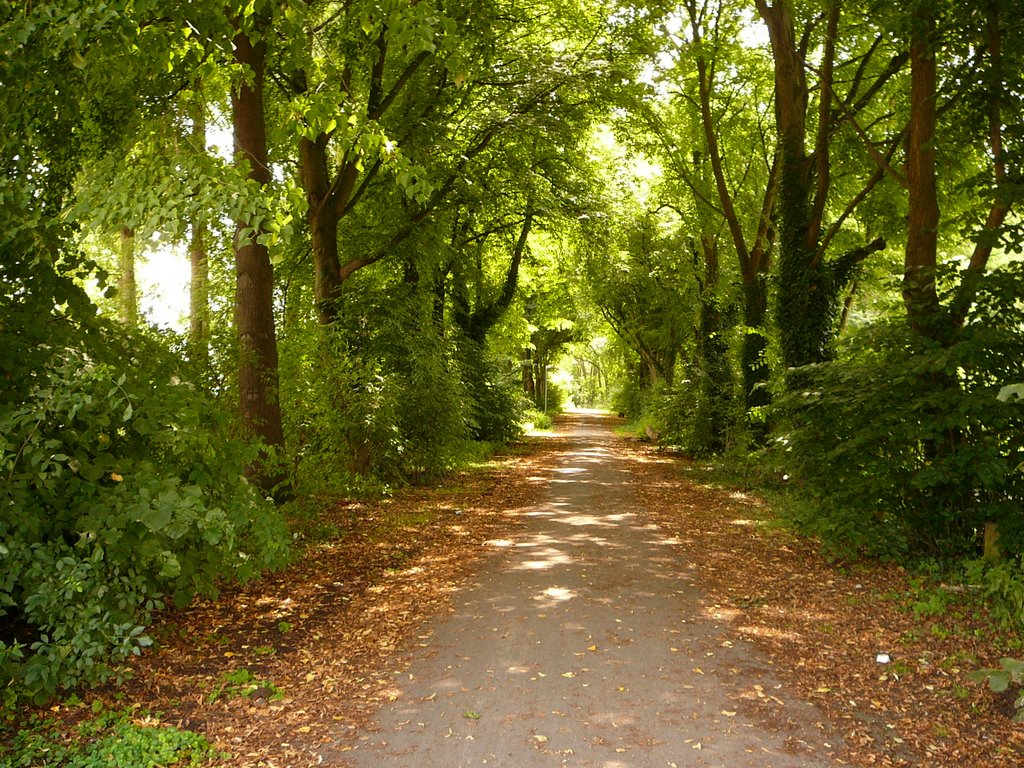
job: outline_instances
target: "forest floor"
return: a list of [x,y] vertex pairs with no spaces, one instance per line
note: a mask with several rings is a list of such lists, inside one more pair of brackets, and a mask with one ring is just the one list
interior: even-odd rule
[[[396,708],[411,699],[420,669],[438,659],[437,637],[471,600],[482,574],[494,571],[527,535],[534,535],[537,509],[553,505],[552,489],[569,478],[555,473],[572,451],[580,416],[568,416],[553,435],[532,438],[484,467],[459,473],[437,488],[406,490],[380,502],[336,505],[318,520],[318,538],[290,569],[181,611],[167,611],[157,631],[158,650],[139,659],[128,684],[94,694],[113,706],[135,705],[160,714],[163,722],[199,731],[230,755],[224,765],[272,767],[361,764],[384,748],[392,730],[410,725]],[[653,530],[688,583],[677,607],[705,628],[698,650],[675,654],[689,681],[705,674],[726,698],[707,721],[711,743],[724,738],[711,721],[747,722],[769,736],[776,731],[796,765],[908,766],[992,768],[1024,764],[1024,727],[1008,719],[1009,701],[966,679],[969,670],[996,665],[1007,639],[981,610],[964,602],[933,611],[934,592],[900,567],[870,563],[836,564],[821,558],[814,544],[772,524],[771,509],[756,496],[710,484],[697,465],[610,431],[618,420],[601,416],[602,450],[628,463],[636,529]],[[651,765],[626,746],[601,763],[579,762],[568,749],[547,764]],[[577,650],[581,665],[630,643],[607,633]],[[731,764],[706,762],[700,738],[688,736],[681,765]],[[555,756],[557,731],[534,730],[535,751]],[[460,708],[455,721],[469,729],[486,720],[488,712]],[[551,673],[571,684],[585,666]],[[818,734],[818,745],[804,743],[807,728]],[[551,715],[564,715],[552,701]]]

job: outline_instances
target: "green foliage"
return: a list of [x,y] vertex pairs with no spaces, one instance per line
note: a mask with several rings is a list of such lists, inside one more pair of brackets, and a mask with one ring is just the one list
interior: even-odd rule
[[640,418],[646,412],[654,396],[650,386],[640,378],[626,375],[621,381],[612,398],[612,409],[630,419]]
[[466,340],[459,349],[462,377],[470,398],[469,411],[469,425],[473,439],[489,442],[510,442],[521,436],[524,414],[531,404],[520,388],[519,371],[514,363],[492,357],[472,341]]
[[736,401],[730,388],[711,386],[714,382],[701,366],[692,366],[689,377],[672,386],[657,386],[650,399],[649,416],[658,427],[664,440],[680,448],[688,454],[695,456],[719,455],[733,443],[741,444],[741,405]]
[[191,385],[177,378],[177,367],[151,340],[96,325],[87,347],[51,347],[39,368],[21,380],[25,392],[0,403],[0,610],[24,624],[0,654],[5,678],[18,680],[28,693],[38,696],[78,684],[102,682],[116,674],[115,664],[152,643],[143,628],[166,595],[183,605],[197,593],[214,597],[223,579],[244,581],[287,560],[286,530],[280,517],[245,480],[242,472],[254,449],[230,438],[228,422]]
[[543,431],[551,429],[553,425],[553,421],[551,416],[539,410],[530,408],[523,413],[523,428],[528,431],[536,430]]
[[901,324],[879,323],[853,335],[841,348],[838,361],[799,369],[806,386],[786,396],[782,404],[789,426],[778,440],[780,462],[802,493],[791,510],[832,548],[845,552],[865,551],[892,556],[907,552],[945,556],[970,556],[977,552],[981,530],[988,521],[999,524],[1003,553],[1013,556],[1024,552],[1024,525],[1018,509],[1024,488],[1024,475],[1017,469],[1024,454],[1024,411],[1016,401],[1001,401],[997,396],[1003,384],[1024,378],[1024,311],[1018,299],[1024,286],[1024,271],[1019,264],[991,274],[981,285],[974,310],[953,344],[943,346],[914,335]]
[[964,566],[966,580],[970,585],[979,587],[991,614],[1005,628],[1018,630],[1024,628],[1024,567],[1019,559],[1013,558],[994,562],[983,559],[968,560]]
[[968,673],[968,678],[975,682],[986,683],[991,691],[998,693],[1002,693],[1008,690],[1012,685],[1016,687],[1018,694],[1015,699],[1013,705],[1016,711],[1014,720],[1018,722],[1024,722],[1024,682],[1024,660],[1005,657],[1000,660],[1000,668],[981,669]]
[[282,384],[289,439],[296,448],[296,478],[300,486],[312,493],[347,494],[371,491],[381,483],[423,482],[446,471],[457,461],[469,436],[466,394],[458,378],[452,351],[438,339],[432,322],[421,323],[420,306],[400,292],[378,295],[350,305],[331,329],[298,328],[282,342],[285,349]]
[[158,720],[138,710],[108,711],[94,718],[89,718],[65,731],[55,719],[33,718],[18,730],[5,749],[0,747],[0,768],[30,768],[59,765],[68,768],[104,768],[108,766],[129,766],[141,768],[156,768],[160,766],[202,766],[220,756],[200,734],[160,724]]
[[270,681],[258,677],[246,668],[239,668],[225,673],[221,675],[214,688],[207,697],[208,703],[212,703],[222,698],[251,698],[257,695],[264,694],[266,699],[272,701],[278,701],[284,698],[284,691]]

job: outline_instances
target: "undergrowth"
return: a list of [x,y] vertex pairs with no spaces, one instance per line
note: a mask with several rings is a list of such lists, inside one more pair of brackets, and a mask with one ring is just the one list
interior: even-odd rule
[[227,756],[214,749],[202,735],[162,724],[158,718],[143,711],[129,709],[96,712],[70,727],[67,723],[53,716],[32,716],[8,733],[0,731],[4,738],[0,745],[0,768],[42,768],[46,766],[61,766],[65,768],[104,768],[108,766],[121,766],[135,768],[157,768],[163,766],[197,767],[210,764],[213,760]]

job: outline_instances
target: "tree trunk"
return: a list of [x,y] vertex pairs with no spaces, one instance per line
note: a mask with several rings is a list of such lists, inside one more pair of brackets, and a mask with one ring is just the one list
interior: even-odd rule
[[523,389],[526,395],[536,404],[536,384],[534,378],[534,368],[532,350],[528,348],[524,349],[522,364],[522,375]]
[[209,266],[206,242],[208,234],[206,227],[202,223],[193,222],[189,248],[190,270],[190,308],[188,345],[190,361],[203,372],[207,371],[209,366],[209,341],[210,337],[209,316]]
[[356,176],[354,166],[350,163],[341,167],[337,184],[331,184],[328,157],[328,137],[322,133],[315,141],[307,138],[300,139],[300,163],[302,183],[306,193],[308,209],[307,220],[310,231],[315,274],[314,295],[320,322],[325,325],[333,323],[338,317],[338,308],[342,279],[338,240],[338,233],[341,217],[339,209],[350,196]]
[[704,275],[701,282],[700,303],[700,327],[698,333],[697,353],[700,366],[701,403],[698,417],[702,424],[698,425],[696,447],[700,452],[719,454],[725,449],[729,415],[732,408],[733,380],[729,364],[729,348],[719,294],[719,268],[718,247],[712,236],[704,234],[699,247],[700,253],[695,255],[695,259],[704,261]]
[[766,357],[767,339],[764,333],[768,310],[768,301],[765,277],[761,275],[755,280],[743,284],[744,320],[745,329],[741,349],[741,359],[745,410],[749,414],[752,409],[763,408],[771,403],[771,395],[767,385],[769,378],[769,369]]
[[[278,356],[273,308],[273,271],[267,247],[257,242],[258,230],[243,238],[243,230],[252,225],[247,219],[236,222],[235,258],[236,270],[235,322],[239,341],[239,395],[243,430],[248,436],[258,438],[270,447],[284,447],[284,438],[279,398]],[[261,187],[269,183],[271,178],[267,149],[263,89],[266,46],[262,40],[253,44],[246,33],[239,29],[234,39],[235,61],[252,72],[252,78],[232,87],[231,98],[236,161],[247,164],[248,176]],[[266,492],[281,482],[280,472],[270,466],[265,457],[250,468],[250,473]]]
[[932,3],[925,0],[916,5],[911,44],[911,113],[907,142],[907,179],[909,190],[908,236],[905,254],[905,266],[903,282],[903,298],[909,322],[914,332],[933,338],[942,336],[941,310],[935,281],[939,212],[936,178],[936,152],[935,147],[937,72],[934,46],[936,34],[935,10]]
[[830,79],[839,11],[836,3],[830,3],[829,31],[823,56],[822,82],[819,88],[819,121],[815,156],[809,155],[806,148],[809,95],[805,74],[805,55],[797,41],[792,10],[789,0],[777,0],[770,6],[766,0],[757,0],[757,7],[768,28],[775,66],[776,114],[781,170],[778,206],[779,216],[779,273],[776,323],[779,329],[783,363],[787,370],[829,359],[835,310],[839,290],[832,272],[819,251],[821,219],[828,193],[828,119],[832,94]]
[[[209,316],[209,267],[207,247],[208,232],[205,224],[197,218],[190,223],[191,235],[188,249],[190,261],[190,299],[188,348],[190,361],[205,375],[209,367],[209,341],[210,337]],[[205,152],[207,124],[203,105],[197,88],[196,99],[192,106],[192,138],[196,152]]]
[[138,291],[135,270],[135,233],[130,227],[123,227],[120,231],[118,295],[119,317],[122,323],[131,327],[136,327],[139,323]]

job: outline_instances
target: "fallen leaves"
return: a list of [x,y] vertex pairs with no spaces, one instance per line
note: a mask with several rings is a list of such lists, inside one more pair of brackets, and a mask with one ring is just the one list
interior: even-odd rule
[[[966,671],[999,659],[999,650],[992,641],[992,622],[983,612],[964,609],[932,618],[917,618],[907,600],[912,591],[908,574],[900,567],[868,563],[832,565],[817,553],[814,545],[768,523],[770,512],[763,502],[747,494],[740,496],[684,479],[693,473],[687,463],[662,458],[637,464],[648,475],[640,493],[666,532],[671,530],[679,558],[693,567],[699,587],[707,593],[706,614],[722,624],[723,648],[741,639],[756,645],[790,693],[811,700],[825,715],[822,727],[836,731],[845,743],[844,762],[858,766],[927,766],[931,768],[997,768],[1024,763],[1024,740],[1020,728],[994,709],[984,690],[966,680]],[[780,698],[761,693],[748,701],[770,724]],[[674,473],[680,482],[669,491],[665,475]],[[636,444],[635,449],[653,457],[653,449]]]

